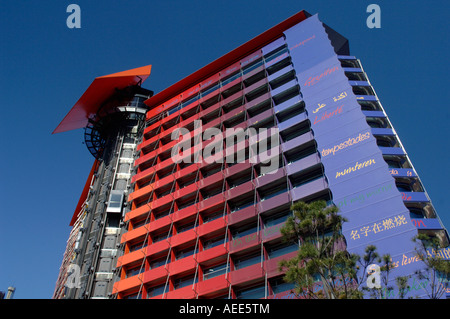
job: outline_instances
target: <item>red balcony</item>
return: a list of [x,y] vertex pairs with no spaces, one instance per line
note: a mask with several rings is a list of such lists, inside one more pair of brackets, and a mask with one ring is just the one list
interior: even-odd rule
[[[192,299],[196,298],[196,290],[197,284],[193,285],[189,285],[166,293],[165,296],[166,299]],[[160,298],[162,297],[161,295]]]
[[202,251],[197,254],[196,258],[199,263],[204,263],[209,262],[211,263],[221,259],[226,260],[228,252],[229,247],[229,243],[227,241],[227,243],[216,246]]
[[246,207],[229,215],[229,225],[233,225],[234,224],[251,218],[257,215],[257,211],[256,206],[251,205],[253,206]]
[[229,288],[229,283],[227,279],[225,278],[225,274],[206,280],[202,281],[197,284],[197,289],[196,289],[199,297],[205,297],[203,298],[213,297],[218,294],[228,292]]
[[220,217],[216,219],[203,224],[198,226],[197,228],[197,232],[200,237],[205,235],[208,234],[213,233],[225,228],[228,219],[226,215],[225,218]]
[[261,267],[261,263],[257,263],[255,264],[238,270],[232,271],[229,274],[230,281],[232,285],[237,285],[251,282],[256,281],[265,277],[265,273],[264,268]]

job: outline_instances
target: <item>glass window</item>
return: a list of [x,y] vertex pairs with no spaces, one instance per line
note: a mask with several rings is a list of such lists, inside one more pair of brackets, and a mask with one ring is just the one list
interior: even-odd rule
[[196,250],[195,247],[190,247],[176,252],[176,258],[177,260],[180,259],[190,256],[191,256],[196,252],[198,252],[198,246]]
[[155,297],[155,296],[163,294],[165,289],[165,284],[163,284],[158,286],[152,287],[147,289],[147,298]]
[[209,240],[205,241],[203,246],[203,250],[209,249],[220,245],[223,244],[224,244],[225,238],[225,234],[218,236]]
[[126,273],[126,278],[131,277],[143,272],[144,268],[145,267],[141,267],[141,265],[139,265],[127,270]]
[[247,267],[261,262],[261,253],[258,251],[257,253],[243,256],[241,257],[235,258],[234,261],[235,270],[241,269]]
[[273,215],[266,217],[264,221],[264,227],[266,228],[271,227],[275,225],[277,225],[286,221],[287,219],[291,214],[291,212],[289,211],[283,211],[283,212]]
[[195,281],[194,279],[194,275],[190,275],[185,277],[177,279],[174,280],[174,288],[177,289],[191,285],[197,282],[198,281],[198,277],[195,277]]
[[284,278],[278,278],[270,282],[273,293],[274,294],[275,294],[287,291],[293,290],[295,289],[295,285],[294,283],[286,282],[282,279]]
[[170,263],[170,256],[168,260],[167,256],[165,256],[154,260],[150,261],[150,269],[152,269],[165,265],[167,260],[167,263]]
[[222,263],[224,264],[217,265],[213,267],[210,267],[204,270],[203,275],[203,279],[205,280],[216,277],[220,275],[224,274],[229,271],[229,265],[226,264],[228,263]]
[[264,298],[266,290],[265,289],[265,285],[263,284],[258,286],[250,288],[243,289],[236,292],[236,298],[239,299],[257,299]]

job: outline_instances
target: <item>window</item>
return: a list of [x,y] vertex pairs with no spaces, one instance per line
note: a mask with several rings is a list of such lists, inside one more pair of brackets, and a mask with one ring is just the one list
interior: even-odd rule
[[223,209],[209,214],[203,217],[203,224],[205,224],[209,222],[224,216],[224,212]]
[[252,254],[248,254],[240,257],[235,257],[234,259],[233,257],[235,270],[238,270],[255,264],[259,263],[265,259],[263,258],[262,260],[261,256],[261,252],[259,251],[257,252]]
[[138,265],[126,270],[126,278],[128,278],[134,276],[143,272],[144,271],[144,267],[142,265]]
[[357,68],[361,68],[360,64],[359,64],[358,60],[354,59],[342,59],[341,61],[340,59],[341,65],[342,67]]
[[252,223],[238,228],[234,230],[232,230],[232,238],[235,239],[241,238],[250,234],[257,232],[257,227],[256,223]]
[[289,189],[285,180],[283,181],[277,185],[272,184],[268,185],[271,187],[265,187],[265,189],[261,189],[259,190],[260,198],[261,201],[271,198],[286,192]]
[[240,290],[236,291],[236,298],[239,299],[257,299],[264,298],[266,294],[265,284],[261,284],[259,285],[251,288],[247,288]]
[[346,77],[350,80],[353,81],[366,81],[368,80],[365,74],[366,73],[360,72],[345,72]]
[[129,251],[132,252],[140,249],[144,247],[144,241],[143,241],[141,242],[140,242],[130,245],[130,247]]
[[243,72],[244,75],[249,73],[250,72],[254,70],[260,66],[263,65],[263,61],[261,60],[257,62],[252,64],[252,65],[244,67]]
[[[299,102],[293,102],[294,104],[286,109],[276,114],[277,117],[280,123],[281,123],[291,118],[304,112],[305,112],[305,103],[302,101]],[[299,100],[295,99],[295,101]]]
[[177,226],[177,233],[181,233],[194,228],[195,226],[195,220],[190,222]]
[[191,285],[197,282],[198,281],[198,277],[195,276],[195,281],[194,279],[194,275],[190,275],[185,277],[179,278],[174,280],[174,288],[177,289]]
[[221,235],[220,235],[211,239],[205,240],[204,244],[203,245],[203,250],[205,250],[221,245],[223,245],[225,240],[225,235],[223,234]]
[[194,253],[198,252],[198,246],[196,250],[195,247],[190,247],[183,249],[176,252],[176,260],[184,258],[190,256],[194,255]]
[[317,148],[314,142],[309,144],[308,145],[308,146],[304,145],[300,147],[295,148],[285,153],[285,156],[288,163],[289,164],[293,163],[297,161],[313,154],[317,153]]
[[203,280],[205,280],[216,277],[220,275],[224,274],[229,271],[229,265],[226,264],[228,263],[224,263],[212,267],[206,268],[203,272]]
[[165,291],[165,284],[161,284],[163,285],[160,285],[153,287],[147,289],[147,298],[155,297],[155,296],[163,294]]
[[107,212],[121,212],[123,201],[123,190],[111,190],[110,197],[108,203]]
[[281,136],[284,142],[291,140],[308,132],[311,130],[310,123],[308,120],[307,121],[303,121],[281,132],[280,133]]
[[167,233],[169,232],[164,232],[166,233],[162,233],[157,235],[152,236],[153,243],[154,243],[158,242],[167,238],[169,234]]
[[167,263],[165,262],[170,263],[170,256],[168,260],[168,256],[162,256],[164,257],[160,257],[151,261],[150,262],[150,269],[153,269],[164,265]]
[[252,173],[250,169],[243,174],[239,174],[238,176],[233,176],[228,178],[228,184],[230,188],[234,188],[235,187],[243,184],[249,181],[251,181],[251,177]]
[[271,289],[272,287],[273,294],[282,293],[280,292],[290,291],[295,289],[295,285],[294,283],[286,282],[282,279],[284,278],[277,278],[275,279],[270,281]]
[[414,208],[408,208],[410,212],[410,217],[413,219],[422,219],[426,218],[426,217],[422,209]]
[[396,185],[397,189],[401,192],[411,192],[412,190],[410,185],[402,183],[396,183]]
[[276,214],[268,216],[269,217],[264,218],[264,227],[266,228],[271,227],[275,225],[277,225],[286,221],[288,217],[292,215],[290,211],[288,210],[277,213]]
[[295,71],[293,70],[290,71],[285,73],[275,79],[270,82],[271,88],[273,90],[279,87],[284,84],[288,83],[290,81],[295,79]]
[[237,202],[233,202],[229,201],[229,205],[230,207],[231,213],[233,213],[240,210],[251,206],[254,205],[254,201],[253,194],[250,199],[250,197],[246,199]]
[[301,186],[321,178],[324,177],[324,174],[322,165],[316,165],[315,167],[307,172],[302,172],[298,174],[292,175],[290,178],[294,189]]
[[361,110],[370,111],[382,111],[382,109],[378,102],[374,101],[370,101],[358,100],[358,102],[360,105],[361,106]]

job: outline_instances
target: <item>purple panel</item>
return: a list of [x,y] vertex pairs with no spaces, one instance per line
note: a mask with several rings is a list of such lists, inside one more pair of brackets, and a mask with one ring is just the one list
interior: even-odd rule
[[[373,173],[383,176],[387,180],[391,180],[393,179],[391,175],[386,173],[388,170],[388,166],[379,152],[375,153],[375,154],[367,156],[361,156],[357,158],[353,158],[350,162],[344,163],[341,165],[332,169],[327,167],[326,170],[327,175],[330,186],[334,186],[347,181],[352,180],[356,178],[360,178],[365,180],[369,180],[369,182],[376,182],[376,180],[366,174],[377,171]],[[366,155],[366,153],[362,153],[361,155]]]
[[406,154],[402,148],[398,147],[381,147],[381,146],[379,147],[382,153],[382,154],[387,155],[406,155]]
[[296,147],[312,140],[313,138],[313,136],[311,132],[308,132],[291,140],[281,144],[281,148],[283,152],[285,152]]
[[291,175],[321,162],[318,154],[317,153],[308,156],[290,164],[286,165],[286,170],[288,175]]
[[[350,252],[363,254],[368,244],[376,245],[379,255],[390,253],[396,265],[395,273],[401,275],[412,275],[420,264],[414,256],[414,246],[411,240],[417,233],[417,228],[411,220],[404,202],[411,201],[429,201],[425,193],[401,193],[397,190],[393,176],[413,175],[414,171],[390,171],[381,154],[405,154],[401,148],[378,148],[373,134],[392,134],[393,131],[371,129],[366,122],[366,116],[386,117],[383,112],[361,112],[358,100],[376,101],[375,96],[355,96],[349,84],[365,85],[369,83],[349,82],[331,44],[323,25],[315,15],[298,24],[285,32],[286,40],[306,108],[307,117],[310,119],[314,136],[325,172],[326,177],[301,186],[290,191],[294,201],[329,187],[333,200],[344,217],[348,218],[348,223],[344,223],[343,232]],[[287,174],[303,169],[301,164],[308,165],[309,158],[286,166]],[[283,150],[291,149],[306,141],[294,139],[281,145]]]
[[402,200],[405,202],[429,202],[429,200],[425,192],[401,192]]
[[331,56],[336,56],[327,35],[324,31],[322,24],[318,20],[317,14],[285,31],[286,41],[292,57],[294,65],[299,74],[311,65],[313,65]]
[[421,229],[443,229],[443,227],[440,223],[438,219],[434,218],[429,218],[431,219],[411,219],[412,222],[416,228]]
[[308,94],[309,97],[315,94],[321,94],[322,90],[327,88],[344,79],[345,75],[343,71],[339,60],[334,57],[332,57],[299,74],[297,72],[297,77],[303,94]]
[[372,128],[372,134],[375,135],[382,135],[391,136],[395,136],[393,129],[387,128]]
[[357,95],[356,98],[357,100],[370,101],[377,101],[377,98],[375,96],[371,95]]
[[[321,160],[324,164],[327,172],[331,172],[341,166],[354,163],[359,159],[366,156],[371,156],[375,154],[380,154],[376,144],[364,141],[364,142],[348,147],[342,151],[336,152],[334,156],[332,154],[326,157],[321,154]],[[323,149],[319,148],[319,152]]]
[[326,181],[325,178],[320,178],[311,182],[300,186],[291,190],[292,198],[293,202],[294,201],[300,200],[310,195],[326,189],[328,186]]
[[290,127],[297,124],[302,122],[306,120],[307,118],[307,116],[305,112],[303,113],[301,113],[283,122],[278,124],[278,128],[280,132],[281,132]]
[[[377,248],[377,252],[381,255],[385,254],[389,252],[391,256],[405,252],[405,248],[409,246],[412,248],[412,238],[417,235],[417,231],[407,215],[408,214],[401,213],[391,216],[387,216],[379,221],[358,226],[350,230],[343,231],[344,236],[347,238],[347,245],[348,249],[353,249],[358,246],[366,248],[369,245],[375,245]],[[392,241],[393,237],[395,237],[395,246]]]
[[259,205],[259,213],[264,212],[290,202],[290,195],[289,191],[286,192],[278,195],[265,200],[260,202]]
[[351,194],[342,200],[341,201],[337,200],[337,204],[343,204],[340,209],[344,217],[348,219],[348,223],[344,223],[344,230],[352,229],[356,226],[364,224],[372,224],[377,221],[386,217],[401,213],[407,214],[409,217],[409,212],[406,208],[403,203],[398,197],[394,183],[390,183],[390,188],[386,182],[385,184],[373,186],[369,189],[356,194]]
[[301,96],[296,96],[274,107],[275,114],[276,113],[277,113],[285,110],[291,107],[297,103],[301,102],[303,100],[299,97]]
[[[348,79],[342,79],[334,85],[323,90],[318,94],[313,95],[305,94],[308,100],[308,104],[306,106],[308,112],[317,112],[324,109],[339,105],[348,100],[354,95],[351,87],[348,83]],[[319,108],[320,104],[325,104],[325,108]]]
[[[364,174],[360,175],[361,176],[356,175],[352,178],[348,178],[345,180],[338,183],[335,182],[334,176],[328,177],[329,183],[331,188],[333,192],[333,198],[337,199],[346,197],[354,193],[356,187],[359,189],[366,189],[374,185],[382,184],[393,180],[392,176],[385,174],[386,169],[384,167],[380,167],[373,170],[369,171]],[[358,174],[358,172],[354,172],[353,174]]]
[[392,176],[397,177],[417,177],[417,175],[413,169],[397,168],[390,168],[389,171]]
[[245,105],[246,109],[252,108],[253,107],[271,98],[271,96],[269,92],[268,92],[249,102]]
[[332,158],[336,158],[352,149],[368,143],[375,143],[375,140],[371,134],[371,131],[366,122],[360,122],[356,123],[351,123],[351,125],[347,125],[339,128],[334,135],[332,133],[320,135],[320,139],[317,139],[318,143],[318,149],[320,152],[322,157],[322,161]]
[[352,126],[357,123],[365,123],[365,117],[360,110],[360,106],[356,103],[344,103],[324,111],[320,111],[312,115],[309,113],[312,129],[316,138],[326,133],[331,134],[336,134],[336,128],[348,125]]
[[399,197],[398,191],[396,188],[394,180],[392,180],[381,184],[373,185],[369,188],[363,189],[355,189],[354,193],[350,194],[345,197],[333,197],[333,201],[342,213],[347,213],[351,211],[358,211],[363,208],[373,203],[396,197],[399,204],[404,210],[405,208],[403,203]]
[[255,180],[255,184],[257,188],[261,187],[277,180],[286,176],[285,172],[283,168],[279,168],[276,172],[271,174],[267,174],[263,176],[261,176],[256,179]]
[[264,55],[265,55],[285,44],[285,40],[284,37],[282,37],[278,39],[267,45],[261,49],[263,54]]
[[273,116],[273,110],[271,109],[269,109],[253,117],[248,120],[247,119],[248,126],[254,125],[255,124],[260,121],[267,119],[269,117]]
[[292,70],[293,70],[293,67],[290,65],[286,66],[288,67],[283,68],[283,69],[276,72],[275,73],[268,76],[268,82],[270,82],[275,79],[276,79],[281,76],[287,73]]
[[384,112],[380,111],[369,111],[363,110],[362,113],[367,117],[373,117],[386,118],[386,114],[385,116]]
[[275,96],[280,93],[286,91],[286,90],[291,88],[297,85],[298,85],[297,80],[294,79],[285,84],[273,90],[271,90],[271,93],[272,97]]

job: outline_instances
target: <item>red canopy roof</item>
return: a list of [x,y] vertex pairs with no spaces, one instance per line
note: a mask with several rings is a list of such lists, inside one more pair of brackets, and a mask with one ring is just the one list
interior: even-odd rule
[[151,70],[151,65],[141,67],[96,78],[77,102],[53,132],[52,134],[58,133],[80,128],[85,127],[89,118],[96,114],[102,103],[113,94],[116,88],[121,89],[131,85],[135,85],[146,80],[150,74]]

